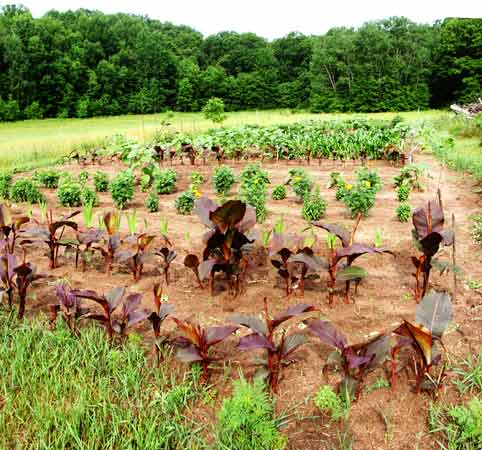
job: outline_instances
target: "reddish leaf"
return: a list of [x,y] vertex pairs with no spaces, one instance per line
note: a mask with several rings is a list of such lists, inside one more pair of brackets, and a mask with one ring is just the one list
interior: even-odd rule
[[237,326],[221,326],[217,327],[211,327],[207,328],[206,333],[206,342],[209,346],[214,345],[226,339],[230,335],[234,333],[238,328]]
[[264,336],[258,333],[254,333],[240,339],[239,345],[238,346],[239,350],[244,351],[256,349],[267,349],[272,351],[276,351],[276,347]]
[[347,342],[346,338],[340,331],[336,329],[332,323],[324,320],[310,320],[305,322],[308,327],[312,332],[318,336],[321,341],[329,345],[337,348],[343,351],[343,349],[347,346]]

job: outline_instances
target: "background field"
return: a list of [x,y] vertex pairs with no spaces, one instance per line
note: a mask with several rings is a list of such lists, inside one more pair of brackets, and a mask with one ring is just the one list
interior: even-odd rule
[[[213,126],[212,122],[204,119],[202,113],[174,113],[171,117],[164,113],[148,115],[131,115],[82,119],[57,119],[33,120],[5,123],[0,123],[0,168],[14,168],[21,169],[49,165],[75,148],[82,145],[89,146],[101,145],[104,140],[114,134],[119,133],[138,139],[140,142],[149,143],[156,131],[162,127],[161,123],[166,119],[173,129],[183,132],[198,132],[207,130]],[[389,119],[398,115],[411,122],[443,120],[447,113],[438,110],[392,113],[350,114],[335,114],[293,113],[288,110],[274,110],[270,111],[231,112],[222,126],[233,126],[245,124],[254,124],[265,125],[287,123],[310,119],[329,120],[336,118],[363,117]]]

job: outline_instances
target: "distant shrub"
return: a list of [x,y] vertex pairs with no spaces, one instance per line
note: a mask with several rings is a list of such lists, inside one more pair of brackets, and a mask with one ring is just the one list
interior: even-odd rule
[[218,420],[216,436],[219,443],[218,448],[237,450],[280,450],[286,448],[287,438],[278,430],[276,421],[273,417],[273,403],[266,391],[263,383],[258,377],[252,384],[243,379],[234,381],[234,391],[231,397],[225,398],[218,414]]
[[283,185],[276,185],[272,192],[272,198],[275,200],[281,200],[285,199],[287,195],[286,191],[286,187]]
[[129,201],[131,201],[134,195],[134,178],[132,174],[128,171],[124,171],[117,174],[111,182],[110,187],[111,196],[115,206],[120,209],[124,209],[127,205]]
[[158,195],[154,192],[150,192],[146,199],[145,205],[147,210],[152,213],[157,212],[159,209],[159,199]]
[[78,176],[78,179],[81,184],[85,184],[89,178],[90,176],[88,172],[86,171],[81,171]]
[[21,178],[14,182],[10,189],[10,193],[9,198],[14,202],[28,202],[34,204],[41,202],[44,198],[41,192],[40,192],[38,184],[30,179],[26,178]]
[[13,179],[11,174],[6,172],[0,172],[0,199],[8,199],[10,196],[10,191],[12,184],[12,179]]
[[85,185],[83,185],[81,191],[81,199],[82,205],[88,205],[97,206],[99,203],[96,191],[92,189]]
[[212,180],[215,189],[217,193],[223,195],[228,194],[231,188],[236,182],[236,177],[233,171],[230,167],[226,166],[220,166],[215,169]]
[[338,420],[347,418],[349,410],[347,407],[346,402],[335,392],[331,386],[325,385],[320,388],[316,394],[314,398],[314,402],[317,407],[323,412],[329,415],[332,420]]
[[199,172],[198,171],[192,171],[189,178],[192,186],[192,187],[197,188],[201,186],[204,183],[205,179],[203,175]]
[[93,179],[94,181],[95,190],[98,192],[107,192],[109,187],[109,178],[108,176],[105,172],[97,171],[94,175]]
[[63,181],[60,185],[57,191],[57,194],[60,204],[65,207],[76,207],[82,205],[82,187],[80,183],[76,181],[71,180],[69,181]]
[[397,207],[395,212],[397,217],[400,222],[408,222],[411,216],[411,206],[407,203],[402,203]]
[[397,192],[397,198],[399,202],[404,202],[408,200],[411,189],[411,186],[407,183],[403,183],[398,187]]
[[40,171],[35,174],[35,177],[43,187],[51,189],[55,189],[59,186],[60,173],[56,170],[47,170],[43,171]]
[[318,220],[323,217],[326,211],[327,205],[326,201],[321,197],[319,187],[317,187],[314,193],[308,194],[305,197],[303,202],[302,215],[305,220],[309,221],[313,221]]
[[289,184],[293,190],[299,201],[303,201],[306,195],[311,191],[313,187],[313,183],[310,177],[304,169],[300,168],[294,168],[289,170],[290,179]]
[[193,210],[195,201],[195,197],[192,191],[185,191],[178,196],[175,201],[175,205],[176,211],[180,214],[187,215],[191,214],[192,210]]
[[224,111],[225,106],[223,100],[219,98],[211,97],[207,102],[203,108],[203,114],[206,119],[211,120],[215,123],[221,123],[225,120],[227,116]]
[[153,184],[154,188],[159,195],[170,194],[174,192],[176,188],[177,174],[175,170],[171,169],[166,169],[159,172],[159,173],[154,180]]

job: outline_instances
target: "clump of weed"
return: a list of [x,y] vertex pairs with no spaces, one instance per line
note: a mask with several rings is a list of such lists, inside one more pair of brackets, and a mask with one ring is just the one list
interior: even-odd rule
[[326,201],[321,197],[320,190],[318,186],[314,193],[310,193],[305,196],[303,203],[302,214],[303,218],[307,221],[314,221],[318,220],[323,217],[326,211],[327,205]]
[[218,194],[223,195],[228,194],[231,188],[236,182],[236,177],[233,171],[230,167],[226,166],[222,166],[216,168],[214,172],[212,180],[215,189]]
[[37,183],[27,178],[21,178],[14,182],[11,187],[9,195],[10,199],[14,202],[27,202],[33,204],[43,201],[44,197],[40,191]]
[[314,398],[314,402],[321,412],[328,414],[332,420],[346,419],[348,417],[349,413],[350,402],[343,399],[340,395],[336,393],[332,387],[328,385],[324,385],[319,389]]
[[287,195],[285,186],[283,185],[279,185],[275,186],[272,192],[272,198],[275,200],[281,200],[285,199]]
[[190,215],[193,209],[195,201],[195,197],[192,191],[185,191],[178,196],[175,201],[175,206],[176,210],[179,214],[186,215]]

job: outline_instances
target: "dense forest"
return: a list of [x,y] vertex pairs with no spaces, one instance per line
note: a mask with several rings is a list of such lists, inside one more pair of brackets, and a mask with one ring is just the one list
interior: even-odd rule
[[223,32],[207,37],[189,27],[127,14],[108,15],[98,11],[83,10],[63,12],[51,11],[39,18],[33,18],[29,10],[21,6],[10,5],[0,9],[0,120],[48,117],[84,117],[133,113],[149,113],[167,110],[199,111],[210,97],[222,98],[228,110],[284,108],[307,109],[317,112],[410,110],[444,106],[453,101],[468,102],[482,95],[482,19],[448,19],[432,25],[416,24],[401,16],[367,23],[359,28],[333,28],[320,37],[293,33],[271,42],[252,33]]

